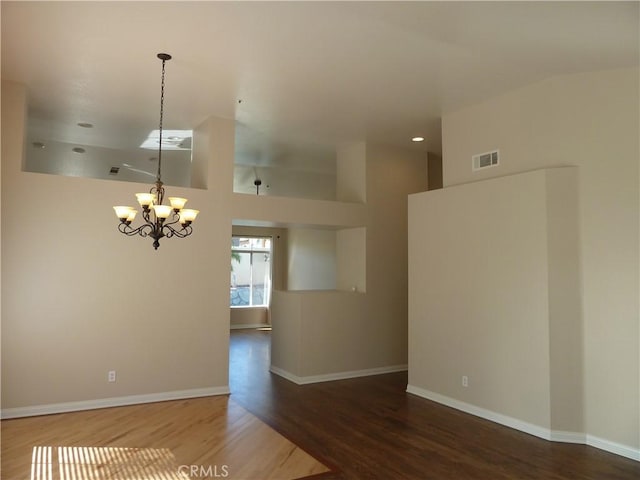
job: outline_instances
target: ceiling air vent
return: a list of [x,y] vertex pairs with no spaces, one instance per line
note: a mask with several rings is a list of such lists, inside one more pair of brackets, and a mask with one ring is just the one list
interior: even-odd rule
[[119,172],[119,167],[116,167],[114,166],[110,168],[110,170],[109,174],[112,175],[117,175]]
[[495,150],[490,152],[480,154],[472,156],[472,168],[474,171],[499,165],[499,150]]

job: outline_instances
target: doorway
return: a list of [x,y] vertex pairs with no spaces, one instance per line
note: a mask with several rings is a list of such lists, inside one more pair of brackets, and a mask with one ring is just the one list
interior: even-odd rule
[[270,327],[269,314],[272,286],[272,276],[273,240],[271,236],[261,236],[233,235],[231,240],[230,289],[231,329]]

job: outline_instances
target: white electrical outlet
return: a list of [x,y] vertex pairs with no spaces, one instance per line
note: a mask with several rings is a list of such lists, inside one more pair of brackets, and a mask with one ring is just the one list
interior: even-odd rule
[[116,371],[114,370],[108,372],[108,382],[115,382],[116,380]]
[[462,386],[464,387],[468,387],[468,377],[466,376],[462,376]]

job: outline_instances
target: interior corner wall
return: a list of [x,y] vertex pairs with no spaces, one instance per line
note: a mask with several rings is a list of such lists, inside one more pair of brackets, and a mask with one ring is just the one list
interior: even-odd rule
[[287,290],[336,290],[336,232],[332,230],[326,230],[306,228],[291,228],[288,232],[288,264],[287,277],[288,281]]
[[367,204],[369,215],[366,231],[366,317],[370,326],[363,333],[372,349],[369,355],[382,365],[407,365],[407,335],[408,269],[407,238],[408,233],[407,208],[407,198],[409,194],[427,190],[427,168],[425,155],[411,150],[393,148],[367,143]]
[[[0,252],[2,251],[2,167],[1,169],[2,159],[5,154],[4,149],[0,154]],[[2,295],[0,294],[0,362],[1,360],[2,330]],[[21,95],[27,93],[23,90],[21,94],[17,94],[12,95],[13,99],[24,107],[26,104],[25,100],[19,101]],[[1,378],[2,374],[0,365],[0,404],[1,406],[2,392],[2,387]],[[2,116],[0,113],[0,133],[2,130]],[[0,254],[0,272],[2,271],[2,255]],[[2,277],[0,273],[0,292],[2,291]],[[1,103],[1,94],[0,92],[0,105]],[[22,114],[24,119],[26,114]],[[11,155],[8,151],[7,155]],[[9,109],[8,112],[12,110],[13,109]]]
[[212,145],[211,132],[212,127],[210,119],[208,119],[193,130],[192,149],[191,176],[191,187],[206,189],[208,184],[208,179],[209,171],[208,167],[209,159],[208,154],[211,150]]
[[[640,416],[639,247],[639,115],[638,68],[633,68],[558,76],[519,89],[443,116],[443,167],[445,187],[534,169],[567,165],[579,166],[579,245],[582,282],[582,303],[584,362],[584,416],[585,432],[594,444],[626,447],[632,456],[640,459]],[[496,148],[500,149],[500,165],[477,172],[471,170],[471,156]]]
[[336,231],[336,248],[337,290],[348,291],[366,292],[366,227],[359,227],[357,228],[343,229]]
[[[549,347],[547,244],[547,231],[544,171],[447,188],[410,196],[409,203],[409,389],[421,389],[428,397],[441,396],[546,429],[550,427]],[[462,376],[468,377],[468,387],[463,386]]]
[[336,174],[336,200],[346,202],[366,202],[367,198],[366,167],[366,160],[367,150],[365,142],[357,142],[342,147],[337,150]]
[[582,312],[579,215],[579,167],[545,169],[546,183],[547,245],[548,275],[550,386],[551,409],[550,414],[550,424],[553,432],[584,432],[584,338]]
[[[134,192],[148,189],[149,185],[22,172],[21,167],[24,133],[25,87],[2,82],[2,222],[2,409],[16,412],[78,402],[85,406],[101,399],[121,399],[160,395],[173,392],[179,395],[223,393],[228,389],[229,308],[228,303],[231,175],[220,176],[215,185],[217,197],[207,190],[168,187],[171,193],[189,198],[190,205],[201,210],[191,237],[162,239],[156,252],[148,238],[127,237],[119,233],[112,205],[135,201]],[[107,383],[107,371],[117,370],[117,382]],[[228,168],[221,166],[221,172],[232,172],[233,155]],[[52,199],[64,208],[49,209]],[[6,205],[20,205],[7,210]]]
[[[341,227],[336,234],[338,273],[341,291],[274,291],[272,347],[272,371],[301,383],[402,370],[406,368],[407,358],[407,194],[427,190],[426,158],[414,151],[366,144],[366,176],[367,202],[361,224]],[[358,270],[354,277],[343,276],[340,271],[351,266]],[[343,259],[350,254],[358,257],[357,265]],[[358,279],[363,274],[366,291],[361,291]],[[300,232],[292,229],[289,233],[290,247],[294,244],[290,237]],[[358,292],[351,292],[353,281],[357,282]],[[355,246],[358,252],[348,252],[349,246]]]
[[297,292],[282,291],[275,291],[272,300],[273,329],[271,339],[271,345],[270,368],[286,372],[291,375],[301,377],[301,359],[305,346],[302,340],[302,308],[303,296]]
[[428,170],[428,189],[430,190],[439,189],[443,187],[443,179],[442,160],[441,156],[430,151],[427,156]]

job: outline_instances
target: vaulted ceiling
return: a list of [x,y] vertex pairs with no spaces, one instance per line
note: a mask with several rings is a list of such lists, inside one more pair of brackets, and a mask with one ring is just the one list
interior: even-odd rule
[[[155,54],[166,51],[174,57],[167,65],[166,128],[193,128],[212,115],[238,121],[238,162],[247,165],[308,164],[306,168],[322,170],[321,160],[339,144],[366,140],[440,153],[440,121],[442,114],[523,85],[559,74],[639,65],[639,2],[126,2],[1,2],[2,23],[2,78],[27,84],[30,110],[41,118],[55,120],[61,135],[72,135],[80,121],[94,124],[87,140],[105,147],[114,136],[136,147],[157,124],[160,64]],[[418,135],[427,138],[423,144],[412,144],[411,137]]]

